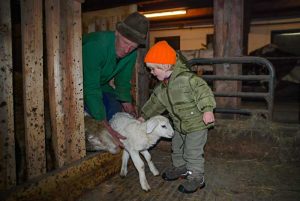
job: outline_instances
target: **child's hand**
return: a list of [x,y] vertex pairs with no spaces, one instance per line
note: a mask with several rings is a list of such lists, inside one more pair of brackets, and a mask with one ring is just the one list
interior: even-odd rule
[[205,112],[203,115],[203,120],[205,124],[206,125],[210,123],[213,123],[215,120],[213,112]]
[[138,117],[140,118],[136,119],[142,123],[146,121],[145,120],[143,117]]

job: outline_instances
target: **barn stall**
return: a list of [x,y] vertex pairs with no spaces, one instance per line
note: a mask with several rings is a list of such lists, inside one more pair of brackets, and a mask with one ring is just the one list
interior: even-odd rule
[[[0,101],[1,123],[1,196],[6,200],[76,200],[78,196],[92,189],[108,179],[113,179],[114,183],[102,183],[113,189],[101,188],[107,200],[118,200],[117,195],[125,196],[123,200],[144,200],[151,199],[151,195],[145,195],[140,191],[126,196],[126,185],[136,186],[133,181],[119,182],[114,175],[120,170],[120,154],[114,155],[107,153],[87,153],[85,147],[83,111],[81,42],[82,25],[81,8],[83,1],[77,0],[60,1],[54,0],[42,2],[33,0],[21,1],[21,33],[22,43],[21,76],[14,71],[12,48],[12,30],[11,26],[10,1],[1,1],[1,70],[1,92]],[[232,29],[225,31],[217,31],[218,46],[215,50],[223,50],[222,52],[214,51],[214,59],[200,62],[207,64],[215,64],[216,78],[207,78],[219,80],[214,85],[215,93],[220,93],[218,101],[220,116],[216,127],[210,134],[210,140],[206,148],[209,157],[231,159],[256,160],[260,161],[269,160],[283,162],[290,162],[299,161],[298,149],[299,124],[288,125],[272,122],[272,107],[262,113],[255,110],[232,110],[239,108],[241,99],[249,94],[229,95],[232,91],[239,92],[241,88],[240,80],[253,78],[241,78],[231,75],[239,75],[241,71],[241,64],[249,62],[249,57],[242,61],[232,58],[235,65],[229,65],[229,61],[219,61],[224,57],[242,57],[243,41],[242,31],[243,27],[243,22],[240,17],[243,4],[237,2],[224,4],[233,9],[231,14],[224,7],[223,1],[215,1],[214,10],[219,14],[214,17],[216,30],[223,30],[229,23]],[[146,83],[151,82],[145,69],[141,67],[146,48],[140,48],[136,68],[133,93],[138,109],[142,106],[151,91]],[[128,13],[132,12],[137,9],[133,6],[125,9],[121,15],[109,18],[109,23],[105,26],[103,19],[98,19],[88,27],[88,31],[113,30],[114,24]],[[154,152],[158,155],[163,155],[166,161],[170,160],[166,154],[169,150],[169,141],[162,141]],[[264,195],[277,190],[277,186],[268,187],[255,189]],[[213,191],[208,187],[208,195],[224,193],[231,198],[235,194],[225,190]],[[166,186],[166,191],[160,192],[154,191],[154,197],[159,201],[168,193]],[[24,126],[19,129],[20,123],[16,116],[17,108],[23,112],[22,119]],[[269,93],[265,98],[266,102],[272,106],[273,92],[270,86]],[[190,57],[192,63],[197,63],[197,57],[205,55],[207,51],[202,51],[199,55]],[[24,129],[23,141],[18,138],[15,131]],[[237,115],[238,111],[253,115],[246,119]],[[223,161],[211,160],[210,166],[217,164],[221,169]],[[17,80],[22,83],[21,89],[14,87]],[[19,153],[23,153],[23,163],[18,159]],[[16,103],[16,99],[21,99],[21,107]],[[268,77],[272,86],[272,72]],[[164,185],[156,179],[153,183]],[[119,193],[109,194],[118,190],[125,193]],[[234,117],[228,117],[228,113],[233,113]],[[162,162],[160,168],[166,168]],[[222,23],[222,18],[229,20]],[[159,156],[154,157],[159,162]],[[292,165],[291,171],[296,171]],[[198,196],[204,196],[199,191]],[[230,80],[229,84],[223,80]],[[129,175],[134,178],[136,174]],[[50,119],[51,125],[47,125]],[[24,144],[18,145],[18,141]],[[296,182],[294,189],[298,187]]]
[[[81,41],[81,1],[48,1],[44,1],[21,1],[22,66],[21,70],[22,74],[13,70],[12,56],[12,36],[10,6],[11,1],[1,1],[1,59],[1,106],[1,197],[7,194],[13,199],[19,199],[40,200],[39,196],[52,194],[55,198],[55,191],[63,193],[68,189],[79,192],[93,183],[92,179],[84,179],[86,173],[90,171],[97,171],[88,177],[94,178],[99,177],[94,181],[99,182],[118,169],[118,155],[113,156],[106,153],[86,157],[83,112]],[[103,175],[96,173],[105,162],[111,165]],[[47,160],[46,147],[53,151],[51,159]],[[45,128],[49,120],[51,124],[51,130]],[[16,82],[22,85],[13,85],[13,73]],[[16,113],[23,116],[14,117],[14,106]],[[46,136],[46,132],[51,132],[50,136]],[[80,177],[77,184],[73,183]],[[50,98],[45,101],[44,96]],[[45,144],[50,140],[51,144]]]

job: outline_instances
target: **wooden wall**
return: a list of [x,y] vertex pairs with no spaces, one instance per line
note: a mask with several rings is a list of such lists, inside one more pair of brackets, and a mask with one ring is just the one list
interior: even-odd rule
[[13,96],[12,73],[12,54],[11,21],[10,4],[10,0],[1,0],[0,3],[0,69],[0,189],[6,189],[16,184],[15,146],[14,133],[13,108]]
[[137,11],[137,7],[134,3],[133,5],[117,7],[115,8],[107,9],[96,11],[87,12],[82,14],[83,33],[88,33],[98,31],[114,31],[116,26],[117,22],[122,20],[127,17],[130,13]]
[[[58,168],[82,158],[86,155],[85,146],[83,111],[82,60],[82,43],[81,0],[45,0],[45,4],[39,0],[21,0],[21,21],[23,89],[25,135],[25,150],[26,168],[26,177],[29,181],[46,173],[45,134],[45,111],[44,102],[49,103],[50,109],[53,149],[55,153],[55,167]],[[12,63],[12,50],[10,0],[3,0],[0,4],[0,40],[1,44],[0,53],[1,60],[0,65],[0,147],[0,190],[5,190],[16,184],[14,128],[12,77],[13,68]],[[49,93],[49,100],[44,100],[44,93]],[[45,88],[44,83],[50,86]],[[45,16],[42,15],[45,8]],[[43,90],[49,88],[48,92]]]
[[47,51],[48,80],[49,84],[49,94],[50,114],[52,126],[52,140],[54,148],[56,160],[56,167],[60,167],[73,161],[81,158],[85,156],[85,144],[83,118],[83,102],[82,69],[82,52],[81,9],[81,2],[72,0],[65,1],[53,0],[46,0],[46,29]]

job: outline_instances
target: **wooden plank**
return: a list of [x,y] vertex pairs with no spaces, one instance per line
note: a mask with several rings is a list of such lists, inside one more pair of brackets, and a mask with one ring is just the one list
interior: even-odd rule
[[62,75],[60,59],[60,8],[60,0],[45,0],[46,22],[47,58],[48,77],[49,93],[49,100],[52,134],[52,139],[53,147],[55,158],[55,166],[56,168],[64,166],[65,161],[65,149],[64,116],[62,104],[63,94]]
[[0,190],[4,190],[16,184],[16,175],[15,152],[14,126],[13,107],[13,94],[12,73],[13,69],[12,62],[12,48],[11,25],[10,0],[2,0],[0,3],[0,65]]
[[[40,201],[77,200],[79,196],[80,196],[88,191],[93,189],[107,179],[120,172],[122,153],[123,152],[113,155],[109,153],[98,153],[85,157],[78,161],[72,163],[61,168],[56,171],[50,172],[32,181],[26,183],[6,192],[3,197],[5,201]],[[99,198],[100,201],[103,198]]]
[[84,3],[86,1],[84,0],[73,0],[80,3]]
[[91,22],[88,26],[88,32],[87,33],[95,32],[96,30],[96,25],[94,21],[92,24]]
[[72,65],[70,65],[72,72],[72,81],[71,83],[73,87],[73,96],[71,108],[73,112],[74,119],[70,122],[74,125],[74,137],[75,141],[72,144],[72,158],[78,160],[86,155],[85,143],[84,120],[83,92],[83,76],[82,71],[83,73],[82,65],[83,67],[82,60],[82,34],[81,11],[81,3],[77,2],[72,2],[73,9],[72,10],[73,16],[73,20],[68,23],[69,30],[70,42],[70,47],[73,47],[72,51],[72,57],[70,57]]
[[135,67],[136,65],[136,102],[137,110],[138,114],[140,114],[142,106],[145,104],[148,99],[150,95],[149,87],[150,79],[150,75],[146,68],[146,67],[144,64],[144,60],[143,60],[147,51],[147,49],[145,48],[139,48],[138,53],[137,61]]
[[107,31],[107,23],[106,18],[101,18],[97,19],[95,24],[96,26],[96,31]]
[[21,0],[21,16],[22,38],[22,60],[23,76],[24,98],[24,106],[25,136],[27,175],[29,179],[40,175],[46,172],[45,147],[44,111],[43,80],[43,48],[42,25],[42,1],[38,0]]
[[149,49],[149,41],[150,37],[149,33],[148,33],[145,47],[141,48],[138,49],[138,54],[136,63],[135,67],[136,77],[136,102],[137,112],[140,116],[141,109],[148,99],[150,95],[149,87],[150,81],[150,75],[149,70],[148,72],[144,63],[144,58],[146,54]]
[[[214,31],[215,35],[214,42],[214,57],[222,57],[241,56],[243,47],[243,28],[244,0],[214,0],[214,21],[215,29]],[[215,81],[215,88],[216,92],[224,92],[241,91],[241,83],[237,81]],[[241,65],[231,64],[233,65],[228,65],[215,65],[215,73],[218,75],[236,75],[241,74]],[[240,98],[217,98],[217,104],[221,107],[238,107],[240,104]]]
[[82,59],[82,47],[81,14],[81,4],[72,0],[68,0],[61,4],[62,8],[66,15],[60,17],[66,19],[66,40],[63,42],[66,42],[65,48],[66,52],[65,58],[66,65],[63,72],[64,80],[64,97],[63,104],[65,116],[65,129],[66,141],[67,161],[69,162],[80,159],[86,155],[85,146],[84,121],[83,98],[83,92]]
[[111,16],[109,17],[108,18],[108,30],[111,31],[115,31],[116,29],[116,25],[118,21],[117,22],[118,17],[116,16]]
[[135,68],[136,78],[135,77],[136,85],[135,83],[136,89],[136,102],[137,112],[139,116],[141,112],[141,109],[148,99],[150,95],[149,87],[150,83],[150,76],[151,76],[144,63],[144,58],[149,48],[150,33],[148,31],[148,33],[145,46],[138,49],[137,61],[136,62]]

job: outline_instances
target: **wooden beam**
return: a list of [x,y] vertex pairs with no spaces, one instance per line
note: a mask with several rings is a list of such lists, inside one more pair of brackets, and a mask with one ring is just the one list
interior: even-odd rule
[[[244,0],[214,0],[214,57],[222,57],[241,56],[243,53],[243,30],[244,8]],[[216,92],[239,91],[241,90],[241,83],[237,81],[215,81],[215,88]],[[223,64],[215,66],[215,71],[217,75],[236,75],[241,74],[241,65],[232,65]],[[216,98],[219,107],[236,108],[240,105],[240,98]]]
[[146,54],[149,49],[150,41],[149,43],[150,37],[150,32],[148,32],[145,47],[139,48],[138,50],[138,54],[136,62],[135,69],[136,77],[135,75],[136,85],[136,101],[137,111],[140,116],[141,109],[148,99],[150,95],[149,87],[150,81],[150,75],[149,70],[148,72],[144,63],[144,58]]
[[19,185],[1,195],[2,200],[8,201],[43,200],[43,201],[50,200],[76,200],[82,195],[88,191],[93,189],[107,179],[108,179],[120,171],[121,164],[122,152],[114,155],[107,153],[96,153],[83,158],[83,159],[72,163],[61,168],[55,171],[50,172],[22,185]]
[[144,58],[147,51],[147,48],[139,48],[138,53],[137,61],[135,66],[136,70],[136,102],[137,110],[138,114],[140,114],[142,106],[145,104],[148,99],[150,95],[149,87],[150,79],[150,75],[146,68],[146,67],[144,64]]
[[42,24],[42,1],[38,0],[21,0],[21,16],[22,38],[22,64],[23,72],[24,102],[25,130],[26,161],[28,178],[30,179],[46,172],[45,145],[44,113],[43,76],[43,47]]
[[12,73],[13,69],[12,62],[12,47],[11,24],[10,0],[2,0],[0,3],[0,65],[0,191],[7,189],[12,186],[16,184],[16,175],[15,152],[14,126],[13,105],[13,86],[12,82],[13,78]]
[[80,3],[84,3],[86,1],[84,0],[73,0]]
[[51,123],[53,149],[55,154],[55,168],[62,167],[65,163],[66,155],[65,150],[66,148],[64,127],[65,123],[62,103],[63,97],[62,72],[60,60],[60,0],[45,0],[46,22],[46,29],[47,51],[47,62],[48,74],[49,96],[50,115]]
[[72,20],[68,22],[68,43],[69,57],[67,62],[69,62],[69,68],[71,77],[70,83],[72,91],[71,108],[71,114],[70,112],[72,118],[70,122],[73,126],[72,128],[74,131],[72,140],[74,140],[71,147],[71,159],[78,160],[86,155],[85,142],[84,119],[83,93],[83,86],[82,53],[82,34],[81,11],[81,3],[69,1],[70,8],[72,5]]
[[84,120],[83,99],[83,93],[82,56],[82,41],[81,18],[81,4],[72,0],[67,0],[62,2],[61,3],[61,10],[64,14],[61,14],[61,21],[65,19],[65,38],[64,59],[63,75],[64,79],[63,83],[64,85],[64,95],[63,104],[65,116],[65,127],[66,143],[67,161],[69,162],[80,159],[86,155],[85,146]]

